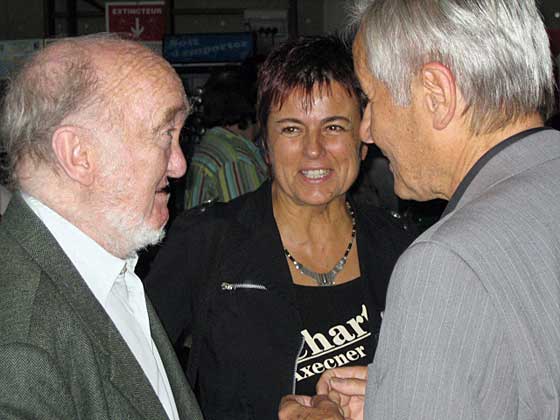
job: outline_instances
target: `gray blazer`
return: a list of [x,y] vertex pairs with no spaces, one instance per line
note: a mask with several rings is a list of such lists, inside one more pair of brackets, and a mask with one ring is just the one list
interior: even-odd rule
[[560,420],[560,131],[546,130],[535,132],[512,143],[494,155],[476,172],[457,199],[451,212],[417,239],[401,257],[391,277],[379,344],[374,362],[370,365],[365,412],[365,419],[485,419]]
[[[143,371],[113,323],[49,231],[28,207],[20,196],[15,194],[0,225],[0,418],[4,420],[13,419],[147,419],[167,419],[166,414]],[[181,419],[202,419],[199,409],[162,327],[152,307],[148,304],[152,335],[165,367]]]

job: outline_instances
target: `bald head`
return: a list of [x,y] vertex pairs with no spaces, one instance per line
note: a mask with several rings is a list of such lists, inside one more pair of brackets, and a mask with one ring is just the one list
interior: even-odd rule
[[19,184],[18,171],[20,164],[23,160],[30,160],[37,164],[49,164],[56,169],[51,146],[51,138],[57,127],[66,124],[84,124],[88,121],[97,123],[101,121],[109,122],[109,116],[118,113],[123,103],[127,101],[126,95],[114,95],[120,85],[134,75],[136,69],[141,66],[151,69],[142,76],[146,78],[154,78],[163,71],[172,72],[171,68],[167,62],[140,44],[107,34],[65,39],[52,44],[35,55],[21,70],[9,85],[1,116],[2,138],[4,148],[8,157],[8,170],[12,183]]
[[5,144],[13,178],[19,188],[38,199],[72,223],[114,255],[124,257],[149,244],[156,243],[162,236],[164,226],[168,218],[168,178],[182,177],[187,167],[179,143],[180,133],[188,111],[187,99],[180,79],[168,63],[150,50],[136,43],[104,35],[68,39],[55,43],[39,53],[22,69],[10,86],[6,98],[3,123]]

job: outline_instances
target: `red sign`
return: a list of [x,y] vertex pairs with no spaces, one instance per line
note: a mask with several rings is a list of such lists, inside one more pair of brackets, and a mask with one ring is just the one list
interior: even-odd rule
[[151,2],[110,2],[106,3],[106,21],[107,31],[116,33],[127,34],[133,39],[144,41],[162,41],[165,31],[164,1],[155,1]]

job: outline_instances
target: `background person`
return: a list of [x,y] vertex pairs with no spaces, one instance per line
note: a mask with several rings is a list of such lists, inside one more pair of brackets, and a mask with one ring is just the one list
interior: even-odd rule
[[356,177],[365,152],[358,135],[361,117],[360,92],[354,73],[349,49],[337,38],[320,37],[289,41],[272,52],[262,66],[259,81],[258,120],[264,134],[273,177],[258,190],[230,202],[192,211],[177,219],[146,280],[147,289],[172,340],[182,346],[184,334],[192,334],[192,348],[189,355],[187,376],[196,389],[206,419],[270,419],[276,417],[280,397],[288,392],[311,392],[322,371],[339,365],[366,364],[373,359],[389,275],[398,256],[411,239],[383,210],[363,206],[346,195]]
[[160,240],[168,217],[168,177],[182,177],[186,164],[177,140],[189,107],[179,78],[168,63],[140,44],[105,36],[66,39],[48,46],[31,59],[9,85],[2,111],[2,137],[16,189],[0,227],[0,419],[202,419],[201,414],[166,335],[150,303],[145,298],[141,281],[134,274],[137,250]]
[[[395,192],[402,198],[424,200],[438,197],[450,200],[441,220],[418,238],[400,258],[391,277],[381,335],[376,357],[369,368],[364,418],[371,419],[558,419],[560,415],[560,252],[560,183],[560,132],[542,126],[553,107],[554,84],[548,38],[534,1],[479,0],[475,2],[420,0],[377,0],[360,2],[357,16],[361,26],[353,47],[357,75],[369,101],[361,128],[362,138],[375,143],[389,159],[395,179]],[[328,381],[331,375],[355,377],[346,384],[357,395],[360,382],[365,387],[365,371],[351,368],[330,372],[318,392],[342,390],[339,381]],[[334,392],[329,395],[343,406],[345,418],[361,418],[358,395],[350,399]],[[293,414],[298,403],[291,397],[282,408]],[[302,412],[312,410],[301,405]]]
[[204,126],[210,128],[205,133],[199,144],[195,145],[186,178],[185,208],[189,209],[212,201],[227,202],[239,196],[257,189],[268,177],[268,168],[256,144],[255,105],[255,86],[237,70],[229,70],[212,75],[204,87],[202,97],[203,108],[202,117]]

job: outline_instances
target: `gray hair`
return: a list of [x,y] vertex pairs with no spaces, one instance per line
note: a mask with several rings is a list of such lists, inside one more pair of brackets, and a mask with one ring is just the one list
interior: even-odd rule
[[7,156],[7,168],[10,184],[16,183],[16,167],[26,155],[36,162],[53,162],[53,157],[50,142],[53,133],[65,118],[80,109],[93,93],[96,82],[95,71],[85,55],[81,54],[71,57],[62,57],[54,63],[44,59],[44,55],[40,52],[29,61],[9,83],[1,113],[2,146]]
[[410,105],[410,88],[412,79],[426,62],[437,61],[449,68],[456,78],[456,82],[470,112],[470,128],[474,134],[490,133],[526,115],[539,112],[546,118],[552,113],[554,106],[554,89],[553,68],[547,34],[534,0],[357,0],[352,11],[352,25],[361,28],[362,40],[368,58],[368,67],[374,77],[387,86],[397,104],[404,106]]
[[54,157],[51,146],[51,138],[56,129],[69,118],[79,116],[80,112],[93,105],[105,103],[109,100],[100,88],[99,72],[92,59],[92,51],[102,45],[113,45],[125,50],[132,48],[144,48],[135,43],[121,39],[117,36],[109,34],[97,34],[88,36],[61,40],[34,55],[9,82],[0,113],[0,133],[1,147],[7,155],[6,169],[11,186],[15,187],[18,182],[17,175],[18,166],[24,158],[30,158],[36,163],[49,163],[55,170]]

